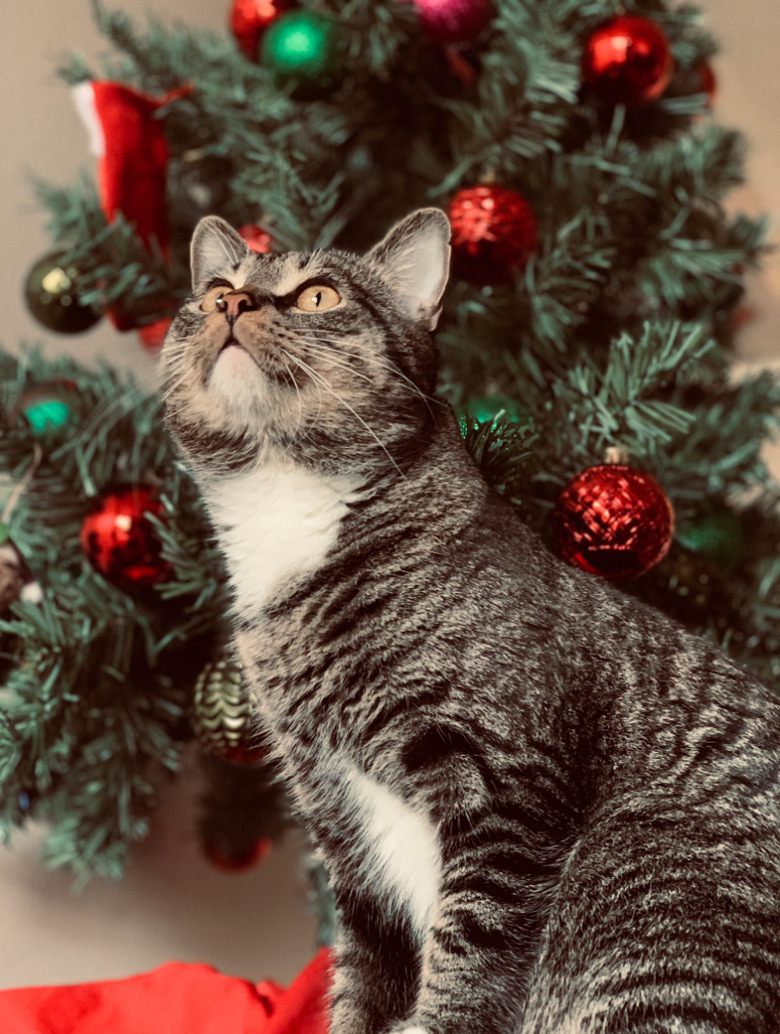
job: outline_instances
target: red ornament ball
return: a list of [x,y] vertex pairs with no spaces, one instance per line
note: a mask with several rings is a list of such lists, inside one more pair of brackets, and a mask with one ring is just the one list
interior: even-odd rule
[[460,190],[451,200],[448,211],[452,229],[452,247],[453,269],[456,275],[465,280],[482,285],[493,285],[509,282],[514,270],[523,268],[538,243],[537,222],[529,202],[514,190],[494,185],[484,185]]
[[291,0],[234,0],[230,12],[230,29],[235,38],[239,48],[246,56],[253,60],[257,57],[259,42],[267,27],[280,15],[291,8]]
[[441,44],[463,43],[474,40],[488,25],[493,16],[493,8],[491,0],[412,0],[418,12],[421,24],[434,39]]
[[603,100],[613,104],[637,105],[655,100],[662,95],[672,78],[674,62],[666,35],[655,22],[640,16],[618,16],[595,30],[587,41],[582,60],[583,77],[587,85]]
[[643,574],[663,559],[673,541],[674,517],[672,506],[657,481],[647,473],[619,464],[604,464],[587,469],[573,478],[559,496],[553,516],[553,541],[558,552],[568,563],[609,579],[630,578]]
[[170,565],[160,556],[161,545],[146,514],[161,516],[162,506],[153,489],[136,485],[115,487],[100,497],[82,523],[80,539],[83,550],[93,566],[111,582],[123,588],[150,586],[165,579],[170,573]]
[[216,842],[206,842],[204,846],[205,854],[215,866],[225,872],[239,873],[262,863],[270,854],[273,848],[271,840],[261,837],[252,843],[228,849]]
[[239,235],[244,239],[250,249],[255,252],[261,254],[266,254],[273,251],[273,240],[271,236],[262,226],[254,224],[247,224],[238,229]]
[[165,317],[137,328],[140,341],[144,348],[151,353],[156,353],[162,348],[168,331],[173,321],[173,317]]

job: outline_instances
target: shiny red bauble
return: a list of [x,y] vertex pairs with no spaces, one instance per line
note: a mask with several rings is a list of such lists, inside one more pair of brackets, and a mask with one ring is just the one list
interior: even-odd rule
[[510,281],[515,270],[523,268],[538,242],[537,222],[529,202],[516,191],[495,185],[482,185],[460,190],[451,200],[448,211],[452,229],[452,251],[453,271],[459,278],[481,285],[496,285]]
[[491,0],[412,0],[417,11],[422,25],[436,41],[442,44],[462,43],[474,40],[486,27],[493,16],[493,8]]
[[241,51],[254,60],[257,56],[260,39],[267,28],[279,15],[290,9],[292,0],[234,0],[230,10],[230,29]]
[[137,485],[114,487],[99,497],[82,523],[80,539],[84,552],[94,567],[112,583],[123,588],[145,588],[163,580],[170,574],[170,565],[161,556],[161,544],[147,515],[162,516],[162,505],[153,489]]
[[604,464],[587,469],[574,477],[559,496],[553,515],[553,540],[555,548],[568,563],[609,579],[637,577],[656,565],[667,554],[673,538],[674,516],[671,504],[657,481],[647,473],[619,464]]
[[613,104],[635,105],[650,102],[661,96],[670,82],[675,67],[666,34],[655,22],[640,16],[619,16],[597,28],[587,41],[582,60],[583,79],[590,89],[603,100]]
[[256,253],[263,254],[269,253],[273,251],[273,240],[271,236],[262,226],[254,224],[247,224],[239,228],[238,232],[249,248]]

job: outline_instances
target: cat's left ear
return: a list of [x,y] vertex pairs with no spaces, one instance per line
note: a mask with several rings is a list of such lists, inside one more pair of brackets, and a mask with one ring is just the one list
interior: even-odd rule
[[247,244],[233,228],[222,218],[215,216],[205,216],[198,224],[194,232],[191,244],[191,267],[193,287],[195,291],[210,280],[234,270],[246,257],[250,252]]
[[430,330],[435,330],[441,309],[441,301],[448,279],[450,256],[450,223],[444,212],[435,208],[425,208],[412,213],[393,228],[383,240],[370,251],[366,257],[391,288],[410,316],[423,321]]

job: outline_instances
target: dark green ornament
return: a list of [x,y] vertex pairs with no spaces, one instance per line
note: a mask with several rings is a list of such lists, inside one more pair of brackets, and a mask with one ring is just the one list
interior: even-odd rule
[[459,416],[462,433],[465,435],[469,428],[489,424],[493,426],[497,424],[520,424],[528,422],[530,415],[528,408],[509,396],[499,395],[488,395],[470,398],[461,409]]
[[527,421],[530,414],[528,408],[516,400],[504,395],[490,395],[469,399],[466,408],[466,415],[478,423],[492,422],[498,419],[507,423],[519,423]]
[[64,334],[76,334],[85,332],[99,321],[102,314],[90,305],[83,305],[79,300],[77,292],[78,270],[72,265],[62,263],[60,255],[53,253],[40,258],[29,271],[24,288],[26,303],[33,317],[47,329]]
[[728,569],[737,566],[742,558],[744,550],[744,531],[739,516],[727,508],[723,507],[690,521],[684,522],[679,525],[676,532],[676,538],[686,548],[719,564]]
[[297,80],[300,87],[307,91],[326,89],[334,83],[341,69],[341,41],[338,23],[333,19],[313,11],[294,11],[277,18],[267,30],[262,40],[260,57],[262,65],[282,82]]

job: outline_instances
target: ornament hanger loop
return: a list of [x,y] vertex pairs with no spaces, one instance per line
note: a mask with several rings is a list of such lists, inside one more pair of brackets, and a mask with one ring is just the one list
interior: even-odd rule
[[28,469],[23,478],[15,487],[8,499],[0,517],[0,524],[6,524],[19,500],[27,489],[32,481],[40,465],[43,455],[43,451],[39,443],[35,443],[33,449],[33,459]]

